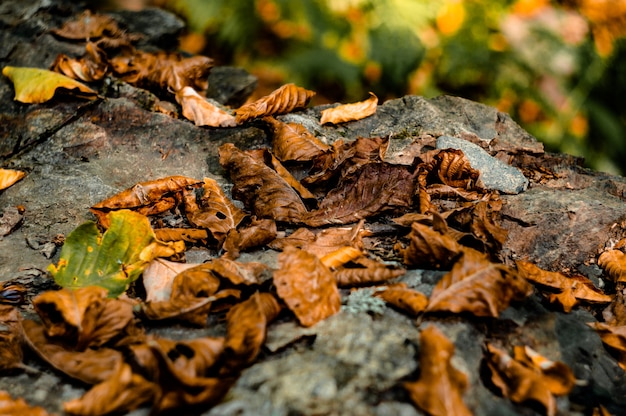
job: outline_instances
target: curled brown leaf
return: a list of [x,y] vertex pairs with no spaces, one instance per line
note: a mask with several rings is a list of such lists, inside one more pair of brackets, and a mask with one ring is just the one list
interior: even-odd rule
[[374,292],[374,296],[381,298],[388,304],[408,314],[412,317],[415,317],[424,311],[428,304],[428,298],[420,292],[413,289],[408,288],[405,283],[386,284],[383,290]]

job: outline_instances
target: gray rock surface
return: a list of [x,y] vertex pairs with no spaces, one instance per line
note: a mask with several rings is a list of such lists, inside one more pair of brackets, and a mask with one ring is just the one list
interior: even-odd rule
[[439,136],[436,143],[438,149],[443,149],[450,148],[462,150],[472,167],[480,172],[479,179],[486,188],[490,190],[496,190],[508,194],[518,194],[527,189],[529,182],[519,169],[506,164],[492,156],[479,146],[472,143],[466,140],[448,136]]
[[[464,400],[476,415],[535,415],[533,410],[500,397],[489,385],[482,368],[482,349],[487,339],[511,351],[514,345],[532,345],[536,350],[569,365],[582,382],[570,395],[557,400],[562,415],[584,415],[600,402],[614,415],[626,408],[626,376],[595,334],[584,323],[596,321],[600,310],[577,308],[569,315],[554,310],[537,293],[522,303],[508,308],[498,320],[481,320],[456,316],[428,316],[414,320],[386,307],[381,314],[343,312],[306,330],[286,319],[270,325],[267,344],[259,360],[246,370],[220,405],[205,411],[205,415],[275,415],[304,414],[421,415],[411,404],[401,382],[416,379],[419,373],[419,331],[427,325],[437,325],[457,347],[453,364],[471,379]],[[228,129],[196,128],[191,122],[154,111],[157,96],[112,79],[104,99],[90,102],[69,99],[38,105],[14,103],[12,85],[0,76],[0,165],[27,171],[27,177],[0,194],[0,211],[22,204],[26,209],[19,229],[0,239],[0,278],[26,282],[31,296],[55,286],[43,270],[58,259],[58,234],[65,235],[91,217],[89,206],[139,182],[171,175],[214,178],[228,190],[231,185],[217,161],[217,147],[228,141],[242,148],[256,148],[269,145],[266,127],[259,121]],[[505,115],[492,108],[456,97],[425,98],[409,96],[385,102],[372,117],[334,127],[318,124],[323,105],[279,117],[299,122],[326,141],[390,135],[390,154],[408,153],[428,137],[452,136],[476,144],[491,156],[505,156],[531,180],[528,190],[517,195],[503,195],[503,224],[510,232],[500,256],[506,264],[522,257],[549,269],[579,271],[599,281],[605,277],[594,264],[600,247],[626,236],[626,179],[582,169],[563,155],[543,155],[543,146]],[[79,46],[56,39],[46,32],[79,11],[76,5],[58,0],[28,0],[0,4],[0,58],[3,64],[48,67],[58,53],[82,54]],[[25,360],[32,370],[1,375],[0,389],[60,414],[63,401],[81,396],[86,387],[55,372],[29,353]],[[222,102],[241,102],[252,81],[242,72],[225,70],[210,84]],[[224,334],[224,323],[216,318],[201,330],[177,326],[151,328],[152,333],[177,339]],[[443,272],[411,269],[398,280],[429,295]],[[260,250],[242,255],[241,261],[261,261],[276,268],[276,251]],[[218,254],[209,249],[195,248],[192,257],[201,261]],[[158,27],[152,27],[148,39],[161,39]],[[164,34],[176,29],[176,24],[164,25]],[[244,79],[239,88],[226,79]],[[25,316],[33,316],[28,305],[21,310]],[[147,409],[138,409],[133,415],[147,415]],[[533,163],[545,170],[532,169]]]

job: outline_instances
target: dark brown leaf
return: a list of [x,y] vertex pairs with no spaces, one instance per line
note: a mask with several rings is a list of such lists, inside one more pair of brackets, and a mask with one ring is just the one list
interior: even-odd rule
[[303,250],[288,246],[279,256],[279,269],[274,272],[274,282],[277,293],[285,302],[290,310],[294,313],[301,324],[307,327],[311,326],[322,320],[339,312],[341,305],[341,300],[335,278],[329,269],[322,263],[318,257]]
[[226,143],[219,148],[220,163],[229,173],[234,185],[232,191],[233,197],[242,201],[259,218],[271,218],[277,221],[294,222],[299,222],[307,211],[305,206],[296,191],[287,184],[275,171],[248,154],[239,150],[232,143]]
[[342,178],[337,187],[330,191],[320,204],[318,209],[311,212],[302,218],[302,222],[309,226],[316,227],[329,224],[345,224],[353,222],[389,211],[409,208],[412,204],[417,181],[415,174],[407,167],[403,165],[393,165],[385,163],[370,163],[365,165],[350,176]]
[[299,87],[294,84],[286,84],[274,91],[270,94],[255,101],[244,105],[235,111],[236,119],[237,123],[240,124],[250,119],[272,115],[288,113],[296,109],[305,107],[312,96],[314,96],[315,92]]
[[463,394],[467,387],[468,381],[467,375],[455,368],[451,362],[455,349],[454,344],[434,326],[430,325],[420,332],[420,375],[418,380],[413,382],[405,382],[404,386],[408,391],[411,399],[417,407],[432,416],[468,416],[473,415],[463,401]]
[[322,153],[313,160],[313,165],[310,171],[310,175],[302,180],[305,185],[316,184],[321,184],[337,177],[345,177],[355,172],[368,163],[383,162],[389,143],[389,137],[381,138],[357,138],[354,142],[345,143],[341,140],[338,140],[333,143],[329,152]]
[[72,40],[83,40],[99,38],[105,36],[112,37],[116,37],[123,33],[115,21],[112,17],[100,14],[92,14],[88,9],[74,20],[70,20],[63,24],[60,28],[51,30],[51,32],[60,37]]

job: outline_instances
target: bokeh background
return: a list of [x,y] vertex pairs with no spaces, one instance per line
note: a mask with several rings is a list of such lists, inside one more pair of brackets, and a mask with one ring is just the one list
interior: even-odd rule
[[510,114],[522,126],[545,144],[546,149],[585,157],[586,165],[597,170],[620,174],[626,174],[626,0],[252,0],[118,0],[119,5],[129,8],[156,6],[173,11],[188,22],[189,30],[181,39],[181,48],[189,53],[210,55],[219,65],[239,65],[259,77],[258,95],[263,95],[289,81],[318,92],[314,103],[358,101],[367,98],[369,91],[375,92],[382,101],[408,94],[418,94],[428,98],[442,94],[457,95],[491,105]]

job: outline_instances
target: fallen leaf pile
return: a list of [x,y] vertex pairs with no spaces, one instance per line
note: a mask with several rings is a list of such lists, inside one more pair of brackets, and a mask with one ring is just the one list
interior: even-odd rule
[[[6,288],[1,313],[1,369],[21,368],[21,339],[49,365],[70,377],[94,386],[83,397],[64,403],[67,414],[86,415],[122,413],[150,405],[154,414],[186,407],[205,409],[220,402],[243,369],[255,362],[263,348],[268,326],[275,320],[294,320],[308,328],[339,312],[350,291],[370,287],[375,298],[420,321],[456,313],[466,319],[497,319],[506,308],[530,295],[535,287],[567,313],[581,302],[611,303],[614,321],[594,327],[626,368],[626,312],[618,307],[617,299],[594,287],[586,278],[547,271],[520,259],[514,268],[497,261],[508,232],[498,224],[502,203],[497,193],[481,188],[476,172],[461,150],[419,148],[401,163],[386,159],[389,136],[328,143],[299,124],[282,122],[274,117],[305,107],[314,92],[290,84],[233,111],[214,106],[202,96],[212,61],[204,57],[183,57],[173,53],[137,51],[132,45],[136,38],[120,30],[112,19],[96,15],[82,16],[53,32],[59,37],[88,40],[83,58],[58,57],[54,70],[89,83],[111,75],[138,86],[173,93],[185,116],[197,125],[228,127],[258,119],[273,133],[267,148],[247,150],[226,142],[219,149],[219,160],[233,184],[230,192],[215,180],[173,176],[139,183],[91,207],[97,221],[83,224],[67,236],[58,263],[48,269],[62,290],[43,292],[32,301],[40,320],[20,320],[12,301],[19,300],[19,288]],[[490,372],[493,391],[517,403],[539,402],[547,415],[555,414],[555,396],[568,394],[576,381],[567,365],[544,358],[527,345],[516,348],[512,355],[487,341],[483,358]],[[453,365],[455,346],[432,324],[420,331],[420,379],[403,383],[414,405],[429,415],[472,415],[463,399],[469,376]],[[56,88],[83,88],[41,70],[4,67],[3,73],[13,79],[18,99],[38,103],[51,98]],[[148,334],[151,322],[172,320],[203,328],[214,317],[226,320],[225,334],[179,342]],[[319,124],[348,122],[375,114],[378,99],[373,95],[366,101],[324,110]],[[407,269],[433,269],[445,272],[428,297],[399,281]],[[622,251],[604,252],[599,261],[622,290],[626,267]],[[280,251],[277,267],[237,260],[242,252],[259,249]],[[185,251],[195,246],[213,250],[216,256],[202,264],[185,263]],[[382,219],[393,232],[378,232],[371,225]]]

